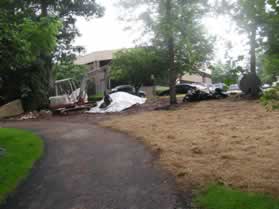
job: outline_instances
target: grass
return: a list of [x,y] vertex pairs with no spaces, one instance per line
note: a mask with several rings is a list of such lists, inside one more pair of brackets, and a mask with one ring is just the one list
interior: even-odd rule
[[251,193],[247,193],[243,192],[223,186],[219,185],[210,185],[206,191],[198,196],[196,200],[197,204],[201,207],[207,209],[279,209],[279,200],[276,200],[271,197],[261,194]]
[[10,193],[14,192],[17,187],[28,175],[32,168],[34,164],[41,156],[43,152],[43,143],[41,139],[37,136],[31,133],[31,132],[15,129],[0,128],[0,147],[5,149],[4,155],[0,156],[0,205],[5,200]]

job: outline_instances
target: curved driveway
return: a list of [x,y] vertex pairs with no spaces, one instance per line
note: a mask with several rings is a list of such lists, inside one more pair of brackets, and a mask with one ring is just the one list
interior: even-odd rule
[[7,202],[1,209],[169,209],[182,208],[178,199],[173,178],[152,163],[153,158],[149,151],[139,142],[125,135],[91,125],[47,121],[45,122],[29,122],[4,124],[7,127],[12,127],[29,129],[35,132],[44,138],[45,144],[45,155],[41,161],[36,167],[29,178]]

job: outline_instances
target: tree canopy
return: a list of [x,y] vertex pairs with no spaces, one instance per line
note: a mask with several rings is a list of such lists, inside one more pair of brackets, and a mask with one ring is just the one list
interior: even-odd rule
[[77,0],[73,1],[63,0],[34,0],[22,1],[4,0],[0,2],[0,62],[1,66],[0,73],[1,87],[0,92],[2,103],[10,101],[17,98],[23,98],[25,109],[40,109],[48,106],[48,101],[51,85],[54,81],[53,76],[53,71],[54,63],[58,63],[63,61],[71,62],[74,57],[74,53],[83,49],[73,45],[73,40],[78,34],[75,24],[78,16],[87,17],[100,17],[103,13],[103,8],[98,5],[95,0]]
[[189,0],[185,1],[179,0],[155,0],[151,1],[147,0],[122,0],[121,3],[127,13],[134,14],[131,11],[138,7],[142,12],[138,14],[137,19],[143,21],[145,25],[145,32],[150,32],[152,35],[152,46],[163,52],[164,58],[167,62],[166,66],[167,66],[169,74],[170,98],[170,103],[172,104],[176,103],[176,81],[179,75],[184,72],[192,72],[200,68],[210,56],[212,48],[209,39],[203,29],[200,20],[201,16],[206,10],[206,1],[200,0]]
[[244,70],[239,66],[234,63],[236,62],[229,61],[228,60],[226,64],[219,63],[212,66],[211,65],[212,75],[212,79],[213,83],[225,83],[227,86],[238,83],[239,78],[241,74]]
[[[3,31],[0,35],[0,61],[1,65],[0,70],[0,75],[2,86],[0,89],[1,103],[9,102],[14,99],[21,98],[25,100],[28,103],[33,103],[29,100],[36,94],[40,97],[44,96],[43,98],[47,99],[42,91],[37,91],[39,86],[40,88],[46,79],[39,66],[42,66],[43,60],[39,60],[40,54],[45,54],[50,55],[56,47],[58,30],[61,28],[61,24],[58,19],[54,18],[43,17],[33,21],[31,18],[24,18],[16,19],[19,17],[10,18],[10,16],[4,12],[0,14],[0,30]],[[43,80],[40,79],[39,75],[43,75]],[[38,99],[38,105],[44,105],[40,103]]]
[[114,80],[127,82],[135,87],[136,91],[138,91],[140,87],[144,84],[152,84],[154,78],[158,79],[163,76],[164,76],[166,71],[167,71],[166,66],[166,62],[159,51],[158,51],[153,48],[147,47],[145,48],[138,48],[123,50],[115,54],[112,65],[111,76]]

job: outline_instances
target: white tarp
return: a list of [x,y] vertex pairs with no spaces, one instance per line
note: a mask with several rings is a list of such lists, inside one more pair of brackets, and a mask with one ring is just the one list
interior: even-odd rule
[[99,107],[105,101],[103,100],[97,103],[97,106],[91,109],[88,113],[105,113],[120,112],[133,106],[137,104],[143,104],[146,102],[146,98],[142,98],[128,93],[122,92],[115,92],[117,93],[110,94],[111,100],[112,98],[112,103],[107,107],[103,109]]

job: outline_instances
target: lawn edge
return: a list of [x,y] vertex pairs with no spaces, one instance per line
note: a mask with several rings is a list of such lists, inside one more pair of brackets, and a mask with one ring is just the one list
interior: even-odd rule
[[7,203],[8,199],[12,198],[17,193],[19,188],[27,182],[28,180],[34,173],[35,168],[37,168],[41,163],[41,162],[45,156],[46,150],[46,146],[44,138],[38,134],[33,132],[33,131],[26,129],[16,128],[0,127],[0,129],[11,129],[23,131],[33,135],[37,137],[41,142],[42,143],[40,155],[37,159],[34,160],[31,167],[27,172],[27,174],[19,178],[17,183],[13,190],[4,195],[2,199],[0,199],[0,208]]

